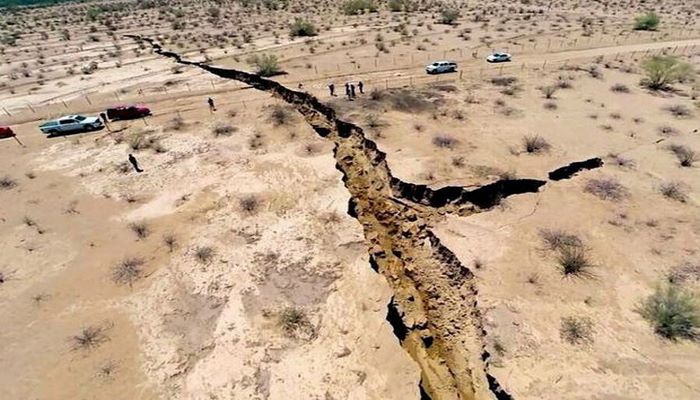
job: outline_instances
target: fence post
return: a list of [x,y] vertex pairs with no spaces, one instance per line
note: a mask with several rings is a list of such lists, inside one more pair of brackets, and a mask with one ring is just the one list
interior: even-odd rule
[[36,113],[35,109],[34,109],[30,103],[27,103],[27,105],[33,113]]
[[89,95],[85,95],[85,98],[88,104],[92,105],[92,104],[88,96]]
[[3,107],[4,112],[9,116],[11,116],[11,115],[5,107]]

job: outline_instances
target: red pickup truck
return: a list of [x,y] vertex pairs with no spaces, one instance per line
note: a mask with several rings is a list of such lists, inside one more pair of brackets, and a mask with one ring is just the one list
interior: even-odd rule
[[131,104],[129,105],[120,105],[111,107],[106,110],[107,118],[111,120],[120,120],[140,118],[147,116],[152,114],[149,108],[143,105],[139,104]]
[[0,139],[9,138],[16,136],[12,129],[8,126],[0,126]]

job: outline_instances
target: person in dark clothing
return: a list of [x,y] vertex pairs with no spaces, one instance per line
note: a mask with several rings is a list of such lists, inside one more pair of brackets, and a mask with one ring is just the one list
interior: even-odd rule
[[214,100],[210,97],[207,100],[208,105],[210,110],[210,112],[212,112],[216,111]]
[[351,99],[352,98],[354,99],[356,97],[355,86],[354,84],[350,84]]
[[335,85],[332,83],[331,82],[328,86],[330,94],[330,96],[335,96]]
[[363,87],[364,89],[364,85],[362,81],[359,81],[358,84],[358,88],[360,93],[363,94],[364,94]]
[[132,155],[134,154],[129,154],[128,159],[131,164],[137,173],[138,172],[143,172],[143,170],[139,167],[138,162],[134,156]]
[[346,82],[345,85],[345,91],[346,95],[348,98],[349,100],[351,97],[350,88],[350,84]]

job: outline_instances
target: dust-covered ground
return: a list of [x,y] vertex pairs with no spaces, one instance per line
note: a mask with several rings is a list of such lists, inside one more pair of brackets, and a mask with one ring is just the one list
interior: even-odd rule
[[[654,7],[663,20],[656,31],[632,31],[633,17],[647,10],[646,5],[521,2],[447,5],[420,2],[397,13],[381,2],[377,13],[345,16],[337,3],[293,3],[271,10],[262,4],[124,1],[1,10],[0,125],[11,125],[22,145],[9,138],[0,142],[0,330],[0,398],[249,399],[452,399],[440,388],[420,389],[425,372],[402,345],[387,317],[393,287],[369,265],[370,237],[348,212],[350,195],[336,166],[332,142],[316,135],[293,108],[262,92],[159,57],[124,34],[145,34],[191,59],[247,70],[250,54],[275,54],[286,74],[272,78],[292,88],[307,91],[336,109],[341,118],[356,123],[385,153],[393,176],[419,185],[475,187],[502,179],[525,178],[547,179],[548,172],[572,162],[600,157],[605,165],[559,181],[550,181],[537,192],[508,197],[491,209],[468,216],[440,211],[430,217],[431,230],[473,273],[488,359],[488,371],[514,399],[697,399],[700,347],[693,337],[664,338],[643,315],[644,301],[659,288],[676,287],[697,303],[700,278],[699,159],[698,83],[688,78],[660,92],[643,87],[643,61],[656,54],[675,55],[696,69],[700,63],[698,12],[685,2],[665,2]],[[47,138],[36,128],[44,119],[74,112],[92,116],[112,103],[147,102],[154,116],[115,123],[97,132]],[[457,59],[460,73],[426,77],[422,65],[437,59]],[[289,26],[297,16],[315,24],[316,36],[289,38]],[[506,49],[515,56],[510,64],[490,65],[483,60],[491,49]],[[355,101],[345,99],[343,82],[366,83]],[[439,24],[446,7],[460,10],[455,24]],[[578,256],[581,273],[562,269],[565,256]],[[126,160],[133,153],[144,171],[137,174]],[[98,63],[94,73],[81,71],[91,60]],[[326,86],[333,81],[339,96],[330,97]],[[206,97],[216,100],[217,111],[208,111]],[[434,312],[460,314],[460,308]]]

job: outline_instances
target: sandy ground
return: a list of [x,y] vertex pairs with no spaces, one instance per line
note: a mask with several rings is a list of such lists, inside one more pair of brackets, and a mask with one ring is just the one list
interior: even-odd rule
[[[519,10],[479,3],[464,9],[457,27],[435,24],[433,11],[338,18],[334,6],[320,2],[316,21],[321,33],[311,41],[286,37],[294,11],[255,12],[232,5],[232,15],[205,23],[207,8],[181,4],[190,13],[178,18],[156,8],[110,14],[118,26],[113,40],[102,22],[94,33],[81,21],[70,16],[64,25],[72,33],[69,41],[43,23],[72,10],[84,15],[85,5],[58,6],[2,16],[22,25],[35,18],[38,28],[4,49],[0,66],[1,124],[11,124],[24,146],[10,139],[0,140],[0,177],[7,175],[14,184],[0,191],[0,318],[5,322],[0,333],[0,398],[83,399],[418,399],[421,370],[396,337],[387,318],[387,305],[395,294],[383,276],[371,270],[363,227],[347,213],[350,197],[335,166],[332,143],[317,136],[296,113],[268,95],[193,69],[173,70],[173,64],[120,35],[126,33],[158,34],[164,43],[194,59],[208,57],[216,65],[245,68],[248,53],[275,53],[288,74],[274,79],[317,95],[347,119],[362,126],[385,153],[393,175],[404,180],[436,187],[481,185],[507,174],[544,179],[551,170],[573,161],[602,156],[605,167],[545,186],[540,192],[515,196],[489,212],[464,217],[448,214],[431,219],[432,230],[464,265],[473,266],[492,373],[515,399],[697,399],[700,352],[697,342],[662,340],[634,308],[679,265],[700,263],[699,167],[682,168],[668,146],[675,143],[700,151],[698,87],[691,82],[676,85],[676,92],[651,93],[640,86],[640,59],[664,51],[700,66],[698,14],[681,1],[664,3],[662,28],[656,33],[630,31],[629,22],[637,9],[614,5],[525,5]],[[109,130],[48,139],[36,127],[43,118],[70,113],[94,114],[113,102],[146,101],[155,114],[146,120],[112,122]],[[558,228],[579,235],[595,265],[592,279],[561,278],[553,252],[545,250],[539,231]],[[572,315],[592,320],[592,341],[574,346],[561,338],[561,320]],[[619,201],[602,200],[584,190],[590,178],[616,178],[627,191]],[[364,80],[367,92],[354,102],[328,96],[326,84]],[[421,66],[438,57],[458,60],[463,74],[426,78]],[[135,281],[123,284],[114,281],[114,269],[130,258],[142,261]],[[516,53],[514,62],[502,67],[483,64],[483,56],[494,47]],[[522,153],[522,137],[537,134],[552,146],[540,155]],[[687,198],[681,203],[660,195],[660,185],[680,181]],[[569,83],[546,100],[539,88],[564,81]],[[677,118],[666,109],[677,104],[689,108],[690,115]],[[132,152],[145,171],[136,174],[125,161]],[[93,75],[78,72],[87,60],[100,61]],[[492,83],[496,77],[512,76],[517,80],[506,87]],[[417,107],[392,100],[420,94]],[[214,96],[219,110],[210,114],[203,99]],[[586,15],[594,18],[592,35],[580,26]],[[187,29],[172,30],[172,18],[188,21]],[[450,138],[450,146],[435,146],[437,136]],[[625,84],[630,93],[612,92],[613,84]],[[212,130],[219,125],[232,128],[218,137]],[[85,328],[97,333],[81,346]],[[275,122],[273,112],[281,109],[286,120]],[[236,42],[250,29],[251,43]],[[224,35],[242,20],[240,33]],[[383,91],[376,101],[369,96],[374,89]],[[408,40],[399,31],[402,23],[410,33]],[[489,22],[477,19],[481,6]],[[384,54],[377,45],[381,40],[390,50]],[[698,280],[686,286],[697,293]]]

